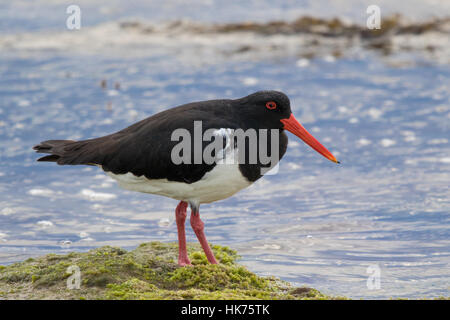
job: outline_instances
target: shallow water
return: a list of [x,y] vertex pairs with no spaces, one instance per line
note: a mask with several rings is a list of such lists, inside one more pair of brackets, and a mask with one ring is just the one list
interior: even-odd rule
[[[206,42],[199,52],[174,43],[158,46],[156,40],[130,48],[117,42],[113,47],[88,48],[94,31],[81,34],[81,47],[41,45],[46,37],[37,30],[33,41],[24,44],[27,48],[3,47],[0,56],[0,265],[51,252],[61,253],[73,250],[83,250],[107,244],[131,248],[146,240],[175,241],[174,209],[177,201],[161,197],[124,191],[98,169],[89,167],[63,167],[50,163],[35,163],[37,156],[30,147],[46,139],[83,139],[114,132],[158,111],[190,101],[218,98],[237,98],[261,89],[278,89],[289,95],[295,116],[342,162],[338,166],[324,159],[291,134],[287,155],[282,160],[279,173],[262,179],[249,188],[226,200],[200,207],[209,241],[237,249],[242,256],[241,262],[260,274],[276,275],[297,285],[309,285],[326,293],[359,298],[416,297],[449,295],[450,237],[450,134],[450,66],[409,57],[407,66],[395,68],[378,54],[358,49],[354,54],[337,59],[331,56],[300,58],[291,52],[232,57],[218,53],[219,45]],[[369,290],[366,284],[369,265],[378,265],[381,273],[381,289]],[[188,229],[188,241],[195,241],[195,235]],[[107,80],[107,89],[99,86],[102,79]],[[104,21],[98,17],[91,23]],[[34,32],[30,24],[26,31]]]

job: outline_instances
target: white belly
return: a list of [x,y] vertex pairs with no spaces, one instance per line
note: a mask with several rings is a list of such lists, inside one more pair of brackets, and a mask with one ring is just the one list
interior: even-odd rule
[[144,176],[138,177],[130,173],[116,175],[110,172],[107,173],[109,176],[118,181],[119,186],[125,189],[135,191],[146,193],[157,194],[179,200],[188,201],[199,203],[209,203],[227,198],[244,188],[248,187],[252,183],[243,176],[239,170],[239,166],[236,162],[235,164],[218,164],[210,171],[205,174],[201,180],[190,184],[181,182],[169,181],[166,179],[148,179]]

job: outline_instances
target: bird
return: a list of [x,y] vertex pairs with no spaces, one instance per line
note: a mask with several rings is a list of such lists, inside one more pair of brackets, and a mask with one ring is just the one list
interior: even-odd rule
[[[225,199],[251,185],[276,166],[286,152],[288,143],[287,131],[295,135],[328,160],[339,163],[337,159],[299,123],[292,113],[289,97],[280,91],[264,90],[236,99],[221,99],[193,102],[165,110],[148,117],[120,131],[101,137],[78,141],[70,140],[48,140],[32,147],[36,152],[48,154],[36,160],[42,162],[54,162],[60,165],[89,165],[99,167],[124,189],[168,197],[179,201],[175,211],[178,236],[178,266],[192,265],[187,252],[185,226],[188,204],[190,208],[190,224],[210,264],[218,264],[205,235],[203,222],[200,218],[200,205]],[[264,149],[271,158],[270,162],[262,157]]]

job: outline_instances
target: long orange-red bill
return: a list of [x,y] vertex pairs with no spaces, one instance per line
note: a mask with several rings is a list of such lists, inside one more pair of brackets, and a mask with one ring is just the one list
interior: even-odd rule
[[331,161],[336,163],[340,162],[317,140],[297,121],[292,113],[288,119],[282,119],[281,121],[284,125],[284,129],[285,129],[299,137],[301,139],[307,144],[319,153]]

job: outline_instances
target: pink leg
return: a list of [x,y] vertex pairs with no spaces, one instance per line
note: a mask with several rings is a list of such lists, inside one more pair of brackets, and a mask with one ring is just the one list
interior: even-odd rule
[[194,231],[205,253],[208,260],[211,264],[217,264],[217,262],[211,249],[206,239],[206,237],[204,233],[204,224],[200,218],[199,212],[197,208],[191,206],[191,214],[190,221],[192,228]]
[[187,215],[186,211],[188,203],[181,200],[176,209],[176,219],[178,234],[179,249],[178,264],[181,266],[192,265],[188,257],[186,245],[185,224],[186,217]]

